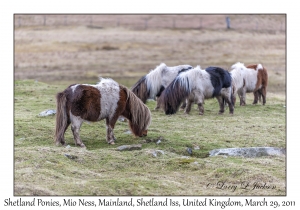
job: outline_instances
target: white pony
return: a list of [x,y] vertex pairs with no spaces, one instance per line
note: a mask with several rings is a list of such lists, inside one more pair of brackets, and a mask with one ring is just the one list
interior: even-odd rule
[[[171,67],[167,66],[165,63],[161,63],[161,64],[144,76],[131,87],[131,91],[140,98],[143,102],[144,103],[146,103],[147,99],[155,99],[160,96],[161,92],[170,84],[179,73],[192,69],[192,66],[188,65],[182,65]],[[157,105],[156,109],[160,108]]]

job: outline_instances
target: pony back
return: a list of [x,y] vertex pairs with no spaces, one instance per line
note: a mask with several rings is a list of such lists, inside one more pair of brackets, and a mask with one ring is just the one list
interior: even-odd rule
[[226,88],[231,87],[231,81],[232,83],[231,77],[229,72],[219,67],[209,67],[205,69],[207,73],[209,73],[210,74],[211,82],[214,88],[213,97],[218,96],[222,88]]

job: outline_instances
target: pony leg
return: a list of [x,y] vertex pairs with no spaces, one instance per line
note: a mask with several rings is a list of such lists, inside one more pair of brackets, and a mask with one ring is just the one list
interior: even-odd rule
[[[219,103],[220,111],[219,109],[219,114],[223,114],[224,113],[224,109],[225,105],[224,107],[224,101],[222,96],[218,96],[216,97]],[[228,102],[230,101],[227,100],[226,102],[229,104]]]
[[159,102],[159,97],[157,97],[155,110],[156,110],[160,109]]
[[188,113],[190,112],[193,101],[194,100],[188,99],[186,101],[186,108],[184,113],[186,114],[190,114]]
[[266,87],[262,87],[261,90],[261,94],[263,101],[263,105],[265,105],[266,101]]
[[80,137],[80,133],[79,135],[80,128],[83,122],[83,120],[79,117],[75,116],[71,114],[71,124],[72,122],[71,128],[73,135],[75,143],[75,145],[82,147],[86,147],[85,146],[81,140]]
[[65,145],[64,134],[66,131],[71,122],[70,123],[69,119],[64,129],[64,131],[61,139],[60,142],[63,146]]
[[185,99],[180,108],[181,109],[185,109],[187,105],[187,101],[186,103],[187,99],[186,101]]
[[260,94],[260,90],[257,90],[253,92],[254,96],[254,100],[252,104],[257,104],[257,103],[259,99],[260,98],[261,98]]
[[108,120],[110,119],[106,118],[106,128],[107,132],[106,139],[107,143],[112,144],[116,144],[113,142],[117,139],[115,139],[113,131],[114,127],[114,126],[116,122],[114,119]]
[[244,87],[243,89],[239,91],[240,102],[240,106],[245,106],[246,104],[246,91]]

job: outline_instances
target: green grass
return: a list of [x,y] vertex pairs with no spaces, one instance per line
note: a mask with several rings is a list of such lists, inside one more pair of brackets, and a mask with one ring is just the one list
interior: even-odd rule
[[[286,157],[267,157],[253,158],[231,157],[208,157],[209,150],[220,148],[270,146],[275,147],[286,147],[286,117],[285,98],[272,94],[268,94],[266,105],[252,105],[253,95],[247,94],[247,107],[236,106],[233,116],[229,115],[228,110],[222,115],[218,115],[218,104],[216,99],[205,100],[205,112],[203,116],[198,115],[197,105],[194,105],[189,116],[180,111],[174,115],[167,116],[161,111],[154,111],[156,103],[152,101],[146,103],[152,114],[152,122],[149,128],[147,137],[140,138],[124,133],[129,129],[126,122],[117,122],[114,132],[117,140],[115,145],[108,145],[105,140],[106,134],[104,121],[82,125],[80,134],[86,149],[76,147],[69,127],[64,138],[70,147],[55,146],[54,141],[55,116],[39,117],[38,114],[46,109],[55,109],[55,94],[64,89],[69,85],[53,85],[29,80],[15,81],[14,100],[14,155],[15,169],[14,173],[15,195],[183,195],[285,195],[286,167]],[[217,189],[215,184],[223,180],[228,185],[238,185],[242,182],[249,182],[251,186],[255,181],[277,186],[272,190],[263,189],[255,190],[238,188],[234,191],[227,189]],[[120,152],[115,150],[119,145],[142,143],[142,150]],[[186,147],[200,146],[200,150],[193,150],[192,156],[187,153]],[[152,156],[152,150],[163,150],[164,154],[156,157]],[[73,159],[66,158],[65,154],[72,155]],[[160,138],[161,144],[155,144]]]

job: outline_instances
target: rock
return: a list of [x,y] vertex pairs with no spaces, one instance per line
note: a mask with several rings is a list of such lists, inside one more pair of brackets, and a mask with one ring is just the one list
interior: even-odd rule
[[118,121],[123,122],[127,122],[127,119],[122,116],[119,116]]
[[128,130],[123,133],[127,134],[131,134],[133,133],[129,130]]
[[162,150],[151,150],[146,153],[153,155],[151,156],[156,157],[157,157],[165,154],[166,153]]
[[285,148],[265,147],[252,147],[248,148],[227,148],[211,150],[209,153],[210,156],[215,156],[219,155],[228,156],[239,156],[251,158],[256,157],[267,156],[271,156],[275,155],[276,156],[284,155],[287,153],[286,152]]
[[124,145],[120,146],[115,150],[120,151],[127,151],[136,150],[140,150],[142,149],[142,145],[141,144],[137,144],[135,145]]
[[78,157],[73,155],[65,154],[66,157],[70,159],[77,159]]
[[200,150],[200,147],[196,145],[194,146],[194,150]]
[[186,150],[188,153],[188,154],[192,155],[192,149],[191,148],[187,148]]
[[56,114],[56,110],[51,109],[47,109],[49,110],[46,110],[40,113],[39,116],[43,116],[42,117],[46,116],[55,115]]
[[156,143],[157,145],[161,143],[161,142],[160,138]]
[[72,146],[68,145],[64,148],[68,149]]

